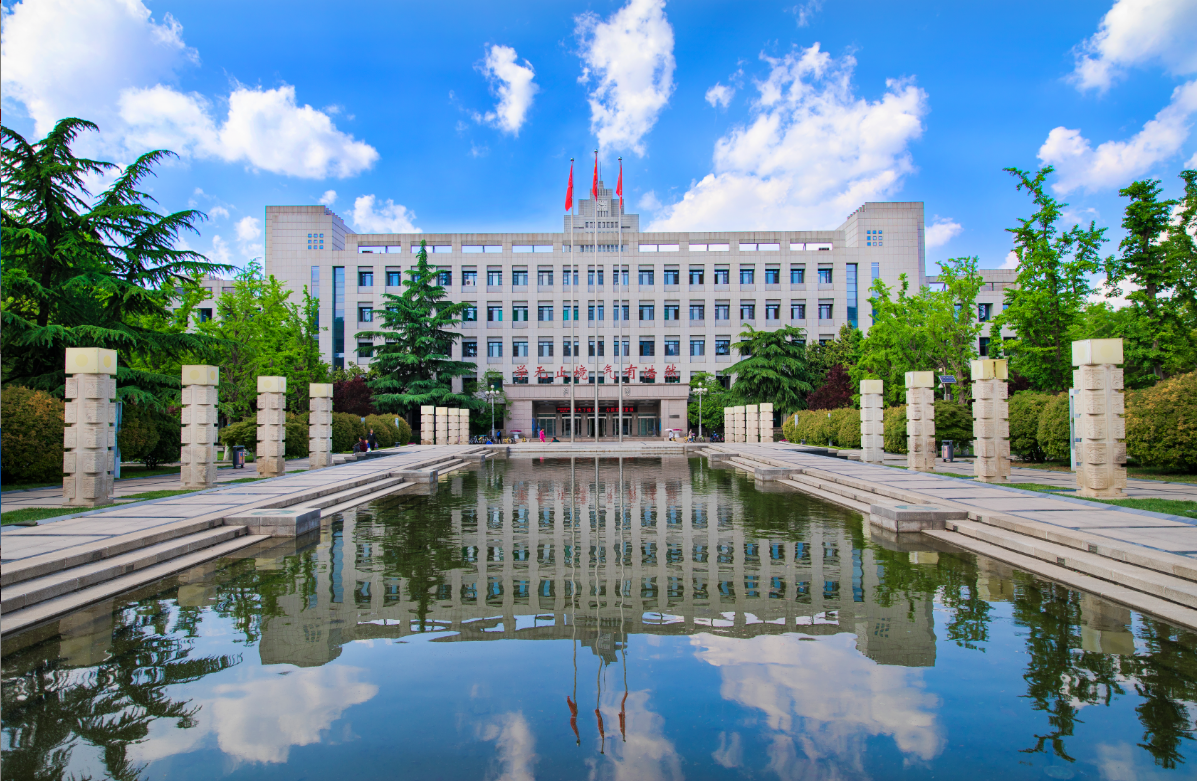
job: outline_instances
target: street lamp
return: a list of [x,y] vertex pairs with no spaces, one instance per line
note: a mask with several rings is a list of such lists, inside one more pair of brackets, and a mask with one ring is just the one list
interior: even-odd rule
[[494,422],[495,410],[494,406],[497,399],[502,395],[501,391],[492,388],[485,391],[484,394],[485,398],[490,401],[492,414],[492,441],[495,436],[495,429]]
[[699,422],[699,429],[698,433],[699,441],[702,441],[702,397],[708,392],[708,388],[705,386],[700,386],[694,389],[693,393],[698,397],[700,409]]

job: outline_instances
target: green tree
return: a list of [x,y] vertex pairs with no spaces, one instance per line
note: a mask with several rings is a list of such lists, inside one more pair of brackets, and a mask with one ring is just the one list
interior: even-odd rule
[[687,410],[688,424],[696,429],[699,423],[700,403],[694,391],[699,388],[706,388],[701,405],[701,418],[704,437],[714,430],[722,430],[724,425],[724,407],[735,405],[734,396],[719,383],[714,375],[706,372],[696,372],[691,375],[690,382],[691,393]]
[[1047,165],[1034,175],[1016,168],[1005,169],[1017,179],[1017,190],[1026,190],[1032,195],[1037,210],[1027,219],[1019,219],[1020,227],[1008,229],[1014,238],[1014,251],[1018,258],[1017,285],[1007,289],[1005,295],[1006,309],[994,318],[990,332],[999,337],[1003,327],[1010,327],[1017,336],[1000,342],[1000,348],[1011,357],[1011,370],[1028,379],[1036,389],[1058,391],[1070,387],[1072,382],[1071,343],[1075,325],[1079,321],[1092,290],[1089,278],[1100,270],[1099,253],[1106,229],[1097,229],[1092,221],[1087,228],[1077,225],[1063,232],[1059,225],[1065,205],[1046,193],[1045,179],[1054,169]]
[[732,392],[737,399],[749,404],[764,402],[774,403],[776,411],[786,413],[801,409],[805,403],[805,397],[813,390],[806,355],[804,330],[791,326],[786,326],[774,331],[759,331],[747,325],[747,330],[740,332],[741,341],[734,344],[742,359],[727,369],[727,373],[735,376]]
[[[144,368],[213,348],[213,340],[185,331],[163,331],[146,324],[146,320],[166,320],[176,288],[202,275],[227,269],[191,250],[177,247],[181,233],[193,232],[205,215],[192,209],[163,215],[154,210],[155,200],[141,189],[159,164],[175,156],[169,151],[148,152],[126,167],[76,156],[71,147],[82,132],[99,130],[94,124],[77,118],[62,119],[45,138],[32,144],[8,127],[0,127],[0,185],[3,191],[0,239],[4,249],[1,349],[3,381],[61,394],[65,381],[64,360],[66,347],[102,347],[119,352],[118,389],[121,398],[156,405],[179,388],[179,378]],[[96,197],[86,187],[86,178],[116,171],[116,179]]]
[[437,269],[428,264],[426,242],[422,241],[416,265],[408,271],[409,279],[404,281],[405,291],[400,295],[385,294],[386,305],[380,317],[384,330],[364,331],[356,335],[358,339],[385,340],[376,353],[373,367],[379,375],[368,382],[375,395],[375,403],[380,410],[407,415],[424,405],[464,407],[480,410],[484,407],[479,399],[452,391],[452,379],[476,372],[474,363],[451,360],[452,343],[460,336],[449,329],[457,324],[467,304],[448,302],[446,290],[436,283]]
[[1184,306],[1186,319],[1190,331],[1197,326],[1197,170],[1184,170],[1179,175],[1184,183],[1184,194],[1178,202],[1164,241],[1167,264],[1176,276],[1176,299]]
[[841,326],[835,339],[824,342],[816,341],[807,345],[806,352],[813,387],[818,388],[824,384],[833,367],[838,365],[850,372],[857,363],[859,358],[860,347],[864,337],[860,330],[846,323]]

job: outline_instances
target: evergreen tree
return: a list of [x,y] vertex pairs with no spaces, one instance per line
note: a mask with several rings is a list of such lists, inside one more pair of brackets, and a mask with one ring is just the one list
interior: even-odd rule
[[805,348],[805,333],[801,328],[786,326],[774,331],[759,331],[748,325],[747,330],[741,332],[741,341],[734,344],[742,359],[727,369],[726,373],[736,376],[731,392],[739,399],[748,404],[765,402],[774,404],[775,411],[787,413],[804,408],[806,395],[813,391]]
[[1166,264],[1173,274],[1176,282],[1174,297],[1183,320],[1181,331],[1189,334],[1189,344],[1197,343],[1197,290],[1197,170],[1184,170],[1179,175],[1184,182],[1184,194],[1178,202],[1164,240]]
[[368,382],[380,411],[407,414],[425,405],[462,407],[481,410],[484,406],[480,400],[464,393],[452,393],[452,378],[474,374],[476,370],[474,363],[451,360],[451,348],[460,335],[449,330],[458,324],[466,302],[448,302],[446,290],[435,282],[439,271],[428,263],[426,243],[422,241],[416,265],[408,271],[409,278],[403,282],[405,291],[399,295],[385,294],[385,309],[379,313],[384,330],[358,332],[358,339],[385,340],[376,352],[373,368],[379,375]]
[[[175,155],[161,150],[144,154],[123,170],[114,164],[75,156],[71,146],[82,132],[99,130],[94,124],[74,117],[61,120],[45,138],[33,144],[8,127],[0,127],[0,184],[4,193],[0,238],[4,248],[2,324],[2,381],[63,393],[66,347],[100,347],[119,351],[118,390],[120,397],[154,405],[179,385],[179,378],[146,368],[216,347],[213,339],[181,330],[158,330],[151,321],[167,319],[175,290],[202,275],[226,269],[193,251],[176,247],[181,233],[194,231],[205,215],[194,210],[159,215],[153,198],[139,188],[157,165]],[[114,183],[94,198],[85,185],[86,177],[117,173]]]
[[1016,188],[1032,194],[1037,209],[1028,219],[1019,219],[1019,228],[1006,229],[1014,235],[1014,251],[1018,258],[1017,286],[1006,289],[1005,302],[1008,307],[994,319],[991,332],[997,340],[1006,325],[1016,332],[1015,338],[1000,341],[1000,348],[1011,356],[1011,370],[1025,377],[1038,389],[1060,391],[1070,387],[1072,382],[1071,349],[1074,327],[1081,317],[1092,289],[1088,278],[1100,269],[1099,253],[1106,229],[1097,229],[1092,221],[1087,228],[1078,225],[1061,232],[1059,225],[1065,205],[1047,194],[1044,181],[1054,169],[1048,165],[1034,174],[1015,168],[1006,168],[1018,181]]

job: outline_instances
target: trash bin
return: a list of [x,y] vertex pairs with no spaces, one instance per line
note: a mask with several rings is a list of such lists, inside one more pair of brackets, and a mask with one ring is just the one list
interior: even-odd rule
[[944,462],[952,462],[954,459],[954,444],[952,440],[943,440],[941,445],[942,451],[941,455]]
[[240,468],[244,468],[245,464],[245,446],[232,446],[232,464],[234,469]]

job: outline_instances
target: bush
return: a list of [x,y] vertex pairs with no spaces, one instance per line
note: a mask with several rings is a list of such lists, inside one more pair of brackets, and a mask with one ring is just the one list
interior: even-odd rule
[[906,413],[906,408],[903,404],[885,409],[883,418],[884,438],[884,451],[892,453],[907,454]]
[[836,446],[843,448],[860,448],[861,442],[860,410],[853,407],[846,407],[832,411],[831,426],[833,430],[833,436]]
[[376,410],[374,405],[372,392],[368,386],[365,377],[359,375],[351,378],[333,383],[333,406],[334,412],[347,413],[361,417],[374,414]]
[[808,405],[811,410],[833,410],[848,407],[852,402],[853,391],[851,387],[849,375],[842,365],[836,364],[831,369],[825,381],[821,386],[811,393],[807,400]]
[[1165,380],[1151,388],[1126,393],[1126,443],[1128,456],[1140,465],[1178,467],[1190,472],[1197,471],[1197,371]]
[[1070,456],[1069,396],[1066,392],[1054,396],[1046,403],[1040,415],[1037,433],[1037,439],[1047,459],[1055,460],[1069,460]]
[[367,416],[364,424],[368,431],[373,428],[379,447],[386,448],[395,446],[399,433],[394,422],[396,416],[376,415]]
[[1030,391],[1021,391],[1013,395],[1009,400],[1009,413],[1010,445],[1011,453],[1026,461],[1041,462],[1045,459],[1045,454],[1039,443],[1038,434],[1039,422],[1043,409],[1052,398],[1050,394]]
[[177,462],[181,455],[181,418],[169,411],[132,403],[126,403],[122,405],[121,429],[118,435],[122,463],[141,462],[150,470],[162,464]]
[[347,413],[333,412],[332,441],[333,452],[343,453],[351,451],[358,438],[366,436],[366,427],[359,416]]
[[179,461],[181,457],[181,417],[178,412],[156,411],[153,416],[159,435],[158,441],[155,447],[141,459],[147,468],[152,469],[163,463],[174,463]]
[[396,428],[397,432],[396,439],[396,444],[400,446],[404,446],[410,443],[412,439],[412,430],[410,424],[403,418],[399,416]]
[[309,417],[307,413],[298,414],[289,412],[286,419],[286,437],[284,449],[284,457],[288,459],[303,458],[309,456],[310,439]]
[[256,417],[251,417],[238,422],[230,424],[220,430],[219,436],[221,443],[229,447],[236,446],[242,446],[252,453],[256,449],[257,439],[257,430]]
[[973,420],[970,406],[953,401],[940,399],[934,402],[935,416],[936,446],[938,450],[944,440],[952,440],[958,453],[963,448],[970,446],[973,440]]
[[782,430],[783,438],[788,442],[794,443],[798,442],[795,424],[794,421],[795,415],[791,414],[784,417],[783,421]]
[[3,420],[2,441],[0,445],[1,463],[4,481],[11,484],[25,482],[61,483],[63,476],[64,430],[65,426],[64,402],[44,392],[10,385],[0,395],[0,416]]

